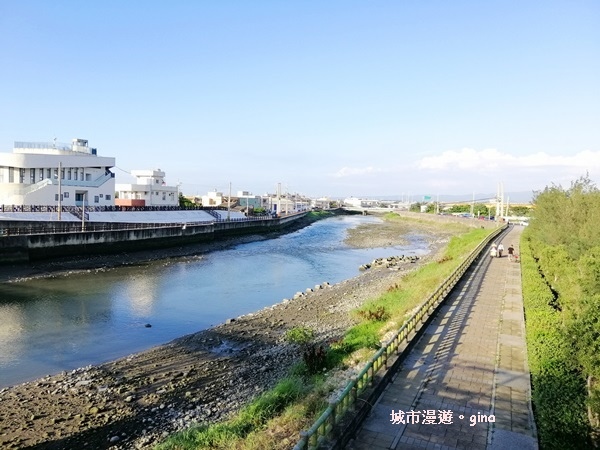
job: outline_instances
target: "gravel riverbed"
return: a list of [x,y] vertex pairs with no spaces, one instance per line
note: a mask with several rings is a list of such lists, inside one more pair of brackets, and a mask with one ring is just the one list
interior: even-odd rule
[[362,225],[350,231],[346,242],[356,247],[382,247],[402,244],[407,232],[427,235],[431,251],[423,258],[397,262],[393,267],[377,266],[366,270],[356,277],[331,286],[326,280],[274,305],[251,314],[234,318],[213,328],[179,338],[167,344],[111,362],[54,375],[0,390],[0,449],[70,449],[135,449],[150,448],[173,431],[180,430],[196,422],[209,423],[224,419],[259,394],[272,387],[298,359],[298,351],[284,341],[283,336],[287,330],[300,325],[312,327],[322,340],[339,338],[355,322],[350,311],[382,293],[395,284],[405,273],[434,258],[455,231],[444,231],[438,226],[390,221],[377,224]]

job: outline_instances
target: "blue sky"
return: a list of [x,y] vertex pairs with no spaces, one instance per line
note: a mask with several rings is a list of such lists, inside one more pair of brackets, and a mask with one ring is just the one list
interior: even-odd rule
[[594,181],[600,181],[600,3],[596,1],[258,1],[62,1],[2,0],[0,8],[0,152],[12,152],[13,141],[69,141],[75,137],[87,139],[100,155],[117,158],[117,182],[130,182],[129,170],[160,168],[166,171],[168,184],[181,183],[185,194],[202,194],[211,189],[227,190],[230,181],[234,191],[273,192],[279,181],[286,190],[314,196],[378,196],[407,194],[463,194],[495,192],[497,183],[503,181],[505,191],[532,191],[553,183],[566,185],[588,171]]

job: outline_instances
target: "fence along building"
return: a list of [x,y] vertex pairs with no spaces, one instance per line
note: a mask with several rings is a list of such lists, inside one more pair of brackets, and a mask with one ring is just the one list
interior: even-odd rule
[[71,145],[58,143],[14,142],[13,153],[0,153],[0,205],[58,205],[59,197],[63,206],[82,206],[85,201],[85,206],[114,206],[115,181],[114,174],[110,170],[115,164],[115,158],[98,156],[95,148],[90,148],[86,139],[73,139]]

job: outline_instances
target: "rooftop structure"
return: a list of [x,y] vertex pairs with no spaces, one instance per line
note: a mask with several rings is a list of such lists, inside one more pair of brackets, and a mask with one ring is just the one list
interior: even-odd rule
[[118,197],[115,201],[115,204],[121,206],[177,206],[179,203],[177,186],[168,186],[165,181],[165,172],[159,169],[153,170],[134,170],[130,173],[136,177],[136,183],[130,184],[117,184],[115,187]]

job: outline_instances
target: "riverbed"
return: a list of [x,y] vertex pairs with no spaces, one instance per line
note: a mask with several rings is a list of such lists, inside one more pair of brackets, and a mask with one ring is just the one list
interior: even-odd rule
[[228,319],[252,312],[291,297],[297,292],[323,282],[334,284],[357,275],[359,266],[376,258],[399,254],[423,256],[429,249],[424,235],[414,233],[377,243],[375,248],[355,248],[345,242],[349,231],[361,225],[382,224],[376,217],[342,216],[319,221],[303,229],[271,239],[239,244],[227,249],[118,267],[66,271],[0,284],[0,388],[58,372],[114,359],[167,342],[177,337],[211,327]]
[[[0,448],[68,449],[77,448],[116,449],[149,449],[167,434],[195,423],[213,423],[224,419],[285,376],[299,357],[298,350],[283,338],[288,330],[300,326],[308,326],[314,330],[319,341],[328,342],[341,338],[349,327],[357,322],[352,310],[396,286],[405,274],[438,256],[452,235],[461,231],[445,224],[432,226],[430,221],[360,220],[339,232],[344,236],[341,246],[371,251],[384,244],[383,252],[389,256],[413,241],[427,246],[425,257],[412,259],[392,269],[372,268],[337,283],[321,282],[294,294],[292,299],[240,316],[208,329],[183,336],[163,345],[102,364],[79,368],[0,390]],[[344,371],[328,378],[334,386],[343,386],[351,374]],[[289,436],[281,440],[281,448],[290,448],[296,436]],[[304,232],[315,232],[309,226]]]

